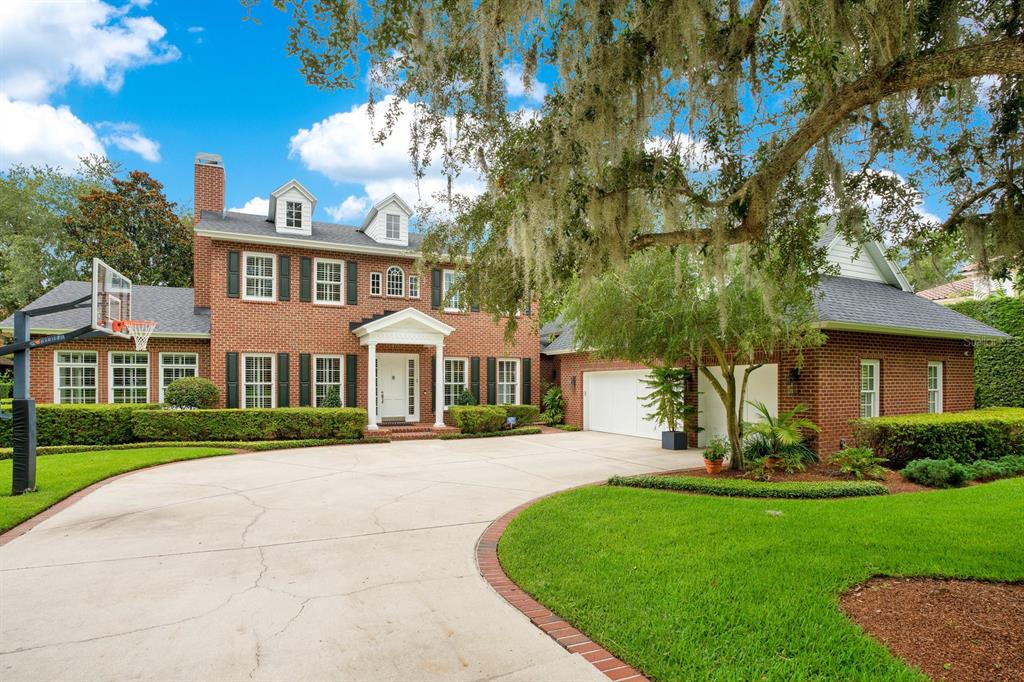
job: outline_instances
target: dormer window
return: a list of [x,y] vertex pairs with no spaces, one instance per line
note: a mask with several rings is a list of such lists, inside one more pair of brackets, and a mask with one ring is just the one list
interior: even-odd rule
[[400,222],[400,216],[397,214],[386,214],[386,229],[385,238],[391,240],[399,240],[401,235]]
[[300,229],[303,227],[302,222],[302,202],[296,201],[287,201],[286,206],[286,227],[296,229]]

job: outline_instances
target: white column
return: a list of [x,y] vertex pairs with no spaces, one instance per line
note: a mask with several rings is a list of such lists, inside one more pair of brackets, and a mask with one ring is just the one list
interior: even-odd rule
[[438,342],[436,346],[435,396],[435,428],[440,428],[445,426],[444,421],[444,369],[443,342]]
[[378,430],[376,397],[377,393],[377,386],[376,347],[376,343],[368,343],[367,393],[367,397],[368,430]]

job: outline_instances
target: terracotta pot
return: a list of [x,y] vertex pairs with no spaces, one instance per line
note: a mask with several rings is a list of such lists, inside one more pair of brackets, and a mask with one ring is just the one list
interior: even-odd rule
[[712,474],[717,474],[721,472],[723,465],[723,460],[712,460],[704,459],[704,465],[707,473]]

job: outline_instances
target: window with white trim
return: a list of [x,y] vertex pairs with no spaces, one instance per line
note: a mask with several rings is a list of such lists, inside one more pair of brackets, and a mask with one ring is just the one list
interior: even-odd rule
[[252,300],[274,300],[275,290],[275,267],[276,257],[270,254],[245,253],[245,281],[244,298]]
[[401,235],[400,218],[399,214],[386,214],[385,238],[391,240],[399,240]]
[[404,287],[405,275],[401,268],[396,266],[392,266],[387,269],[386,279],[387,289],[387,296],[392,297],[400,297],[404,296]]
[[442,280],[442,297],[445,302],[445,311],[456,312],[462,311],[462,306],[460,296],[457,292],[452,292],[449,300],[449,293],[458,285],[462,278],[463,274],[452,270],[444,270]]
[[497,364],[497,404],[501,405],[506,404],[518,404],[519,400],[519,360],[515,359],[498,359]]
[[109,403],[148,403],[149,354],[147,352],[109,352]]
[[860,412],[860,417],[866,418],[879,416],[879,399],[880,363],[876,360],[861,360]]
[[159,353],[159,375],[160,379],[159,392],[159,401],[164,403],[164,391],[169,384],[178,379],[198,376],[198,353]]
[[286,227],[291,228],[296,228],[300,229],[303,227],[302,222],[302,202],[296,201],[286,201]]
[[378,272],[370,272],[370,296],[380,296],[382,292],[382,273]]
[[243,408],[270,408],[274,406],[274,355],[251,355],[245,354],[243,358]]
[[66,404],[75,403],[97,403],[97,369],[98,359],[96,351],[59,351],[54,354],[55,360],[55,392],[54,399],[56,403]]
[[468,381],[468,369],[467,371],[468,360],[463,358],[444,358],[444,406],[447,407],[458,404],[458,399],[464,391],[468,390],[469,386]]
[[314,404],[318,407],[322,405],[332,390],[336,391],[339,403],[343,403],[344,397],[342,390],[343,379],[342,356],[318,356],[314,356]]
[[928,412],[935,414],[943,412],[943,363],[939,361],[932,361],[928,363],[927,370],[928,406]]
[[314,259],[315,281],[315,302],[320,304],[343,305],[343,262],[338,260]]
[[408,283],[408,294],[410,298],[420,298],[419,275],[410,275]]

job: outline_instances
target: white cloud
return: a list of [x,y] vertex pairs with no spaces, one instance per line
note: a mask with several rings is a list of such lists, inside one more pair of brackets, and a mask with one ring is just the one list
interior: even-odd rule
[[245,213],[249,214],[268,215],[269,211],[269,199],[257,196],[254,196],[241,207],[228,208],[228,211]]
[[532,80],[528,89],[523,81],[523,70],[521,65],[513,64],[503,68],[502,73],[507,95],[513,98],[527,97],[536,102],[542,102],[547,93],[547,86],[535,77]]
[[363,218],[372,206],[372,203],[369,197],[358,197],[350,194],[342,203],[335,206],[324,207],[326,211],[335,222],[349,222],[359,220]]
[[0,133],[0,167],[5,169],[16,163],[28,165],[49,165],[70,171],[77,167],[81,156],[104,154],[104,147],[93,128],[76,117],[67,106],[55,106],[11,100],[0,93],[0,119],[3,123]]
[[110,130],[109,134],[103,135],[102,140],[105,144],[110,144],[122,150],[137,154],[147,161],[156,163],[161,160],[159,143],[143,135],[139,126],[131,123],[101,123],[96,126],[101,130]]

